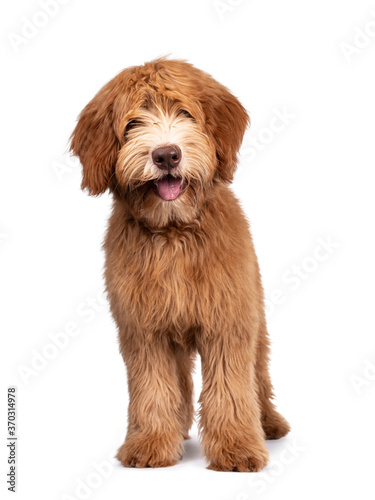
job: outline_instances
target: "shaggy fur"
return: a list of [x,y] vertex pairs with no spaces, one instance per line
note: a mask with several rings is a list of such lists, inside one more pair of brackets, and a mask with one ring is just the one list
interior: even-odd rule
[[[182,61],[160,59],[141,66],[126,69],[103,87],[82,112],[72,136],[71,149],[80,159],[83,166],[82,188],[96,196],[108,189],[113,193],[114,205],[104,246],[106,253],[105,277],[112,312],[118,326],[121,352],[126,365],[130,400],[127,437],[117,456],[124,466],[161,467],[177,464],[193,420],[193,385],[191,375],[195,353],[200,353],[203,378],[199,425],[203,448],[211,468],[220,471],[260,471],[269,459],[264,439],[278,439],[289,431],[288,423],[277,412],[272,402],[273,393],[268,371],[269,350],[259,269],[247,221],[228,184],[232,180],[237,162],[237,155],[249,118],[239,101],[224,87],[207,74]],[[154,162],[152,154],[158,147],[178,146],[181,155],[178,166],[161,169]]]

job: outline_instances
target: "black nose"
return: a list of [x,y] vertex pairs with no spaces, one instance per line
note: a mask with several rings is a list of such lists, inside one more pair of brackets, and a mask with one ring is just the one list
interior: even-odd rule
[[181,151],[179,147],[175,145],[160,147],[154,150],[152,154],[152,158],[154,163],[158,168],[168,170],[174,168],[178,166],[181,160]]

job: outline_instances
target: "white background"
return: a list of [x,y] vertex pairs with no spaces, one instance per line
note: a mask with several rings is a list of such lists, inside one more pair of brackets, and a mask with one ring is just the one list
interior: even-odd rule
[[[6,492],[6,387],[18,386],[18,499],[210,499],[216,500],[350,498],[370,499],[373,495],[375,362],[374,263],[375,2],[356,0],[317,0],[313,3],[296,0],[222,0],[197,0],[67,1],[46,19],[37,0],[2,2],[2,75],[0,256],[1,276],[1,389],[0,422],[1,496]],[[271,464],[259,474],[221,473],[206,470],[195,430],[180,464],[168,469],[127,470],[112,459],[126,431],[127,394],[125,369],[118,350],[115,326],[101,296],[103,290],[101,245],[111,204],[110,195],[92,199],[80,191],[80,166],[65,153],[78,113],[102,86],[123,68],[167,54],[188,60],[230,88],[250,112],[253,126],[246,136],[239,169],[233,187],[249,217],[263,276],[272,344],[272,373],[279,409],[292,425],[292,434],[278,442],[268,442]],[[71,322],[76,324],[76,336],[59,335]],[[65,342],[64,348],[51,348],[52,336]],[[25,31],[29,38],[18,44],[13,41]],[[197,362],[196,397],[201,389]],[[25,29],[27,21],[46,26]],[[330,251],[320,249],[321,241],[331,246]],[[40,358],[43,352],[54,359]],[[94,465],[103,464],[99,474]],[[284,123],[276,117],[284,113]]]

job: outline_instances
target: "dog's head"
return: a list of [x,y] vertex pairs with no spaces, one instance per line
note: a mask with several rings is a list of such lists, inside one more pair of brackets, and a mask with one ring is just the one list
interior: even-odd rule
[[183,61],[160,59],[141,66],[126,69],[102,88],[81,113],[71,141],[71,150],[79,157],[83,167],[82,188],[87,189],[91,195],[99,195],[108,188],[117,196],[127,201],[134,217],[145,220],[148,224],[158,226],[170,224],[173,220],[187,222],[196,215],[208,190],[214,181],[231,182],[236,167],[238,151],[249,120],[247,113],[236,98],[226,88],[204,72]]

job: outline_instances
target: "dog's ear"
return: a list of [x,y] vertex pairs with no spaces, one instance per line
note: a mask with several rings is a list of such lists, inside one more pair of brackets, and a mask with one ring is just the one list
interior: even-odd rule
[[206,125],[213,138],[216,148],[218,162],[217,171],[220,178],[227,182],[231,182],[237,166],[237,157],[243,138],[246,129],[251,121],[248,114],[237,98],[224,86],[215,81],[210,86],[209,93],[203,103],[203,109],[206,115]]
[[83,110],[79,116],[77,125],[71,136],[71,144],[70,149],[74,155],[78,156],[83,166],[83,175],[81,187],[88,190],[89,194],[94,195],[102,194],[110,185],[111,180],[114,176],[114,170],[120,145],[115,133],[113,126],[113,103],[115,96],[111,85],[107,83]]

